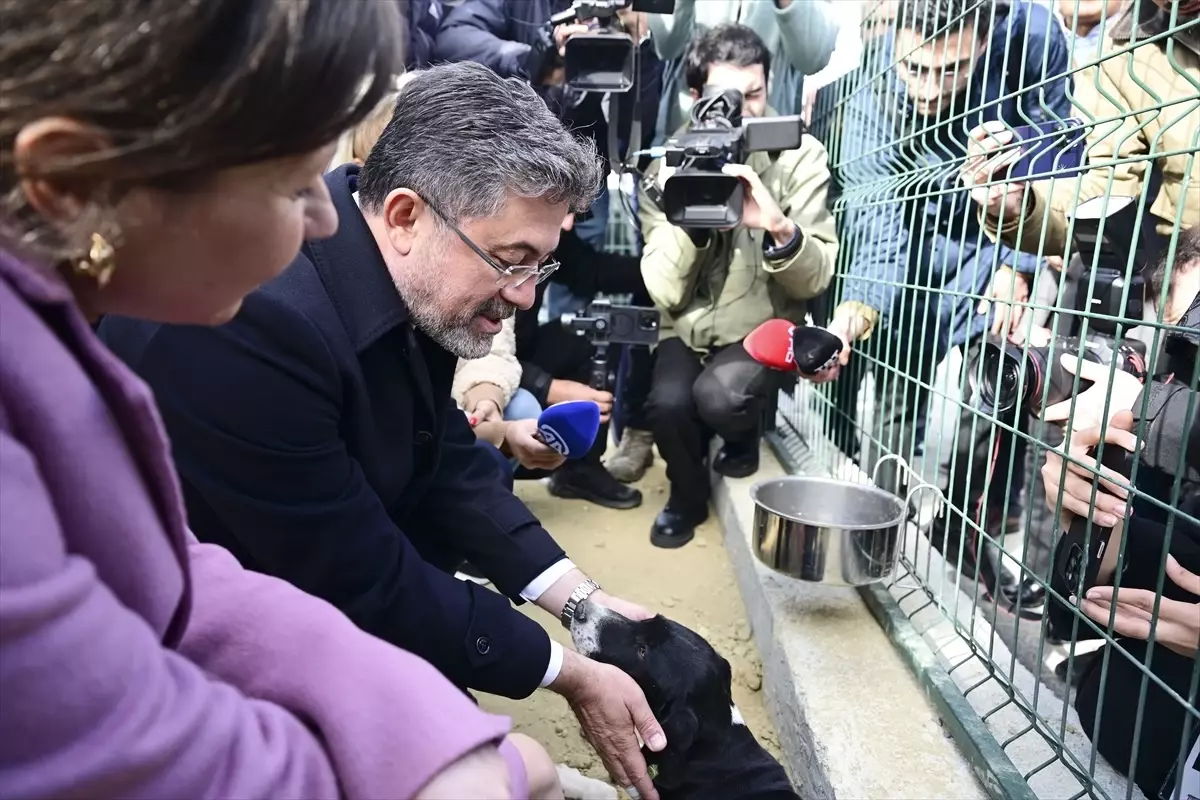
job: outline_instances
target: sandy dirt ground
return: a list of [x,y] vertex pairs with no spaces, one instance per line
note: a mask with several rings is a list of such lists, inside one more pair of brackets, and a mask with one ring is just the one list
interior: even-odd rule
[[[704,524],[691,544],[677,550],[663,550],[649,545],[649,528],[666,499],[666,481],[660,458],[639,485],[646,499],[640,508],[618,512],[575,500],[567,501],[551,497],[543,484],[529,481],[517,482],[516,491],[579,566],[610,592],[663,613],[704,636],[732,665],[734,699],[754,735],[778,758],[778,737],[764,710],[761,693],[761,665],[715,519]],[[530,698],[519,702],[482,694],[481,703],[486,709],[514,717],[515,728],[543,744],[557,763],[573,766],[591,777],[608,780],[602,763],[581,735],[577,722],[563,698],[541,689]],[[527,604],[521,608],[544,625],[553,637],[569,647],[569,634],[540,610]]]

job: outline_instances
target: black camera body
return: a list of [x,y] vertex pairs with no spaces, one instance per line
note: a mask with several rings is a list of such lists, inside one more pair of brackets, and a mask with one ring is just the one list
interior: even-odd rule
[[650,346],[659,342],[660,312],[652,307],[614,305],[606,301],[598,300],[590,303],[584,315],[564,315],[563,321],[577,334],[587,336],[593,344],[600,343],[622,345],[639,345]]
[[[973,370],[972,379],[976,381],[975,394],[980,408],[986,411],[994,408],[998,414],[1020,408],[1035,416],[1040,416],[1046,407],[1069,399],[1073,393],[1075,377],[1062,366],[1060,359],[1064,354],[1107,366],[1113,365],[1144,382],[1146,375],[1145,345],[1135,340],[1116,342],[1098,338],[1086,340],[1075,337],[1058,337],[1050,345],[1043,347],[1016,345],[999,337],[989,336],[982,349],[982,375],[976,379]],[[1080,377],[1079,382],[1080,391],[1087,390],[1093,383]]]
[[725,164],[744,163],[749,153],[758,151],[777,152],[799,148],[805,130],[801,117],[794,116],[742,119],[743,98],[738,90],[708,87],[692,109],[689,129],[667,141],[663,158],[666,166],[678,169],[664,184],[661,204],[668,221],[677,226],[689,228],[732,228],[740,223],[744,201],[744,187],[738,178],[722,173]]
[[598,25],[597,30],[574,35],[567,40],[563,55],[564,81],[569,88],[579,91],[624,93],[631,89],[635,79],[635,52],[637,45],[632,38],[620,28],[617,13],[627,7],[636,12],[671,14],[674,9],[674,0],[576,0],[570,8],[552,16],[549,23],[551,30],[556,26],[594,19]]

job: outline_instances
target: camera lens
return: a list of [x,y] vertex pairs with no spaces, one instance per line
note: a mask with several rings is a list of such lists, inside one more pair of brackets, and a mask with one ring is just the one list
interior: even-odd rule
[[1021,400],[1021,355],[1010,353],[1006,345],[999,345],[989,342],[984,345],[982,357],[983,372],[979,382],[979,397],[983,409],[988,410],[995,409],[1001,412],[1015,408]]

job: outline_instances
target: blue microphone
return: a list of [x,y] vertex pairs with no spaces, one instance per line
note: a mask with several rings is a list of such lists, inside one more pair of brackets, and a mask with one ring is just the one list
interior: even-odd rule
[[537,420],[539,436],[544,443],[566,458],[582,458],[591,449],[600,426],[600,408],[594,401],[579,400],[561,402],[550,406],[544,410]]

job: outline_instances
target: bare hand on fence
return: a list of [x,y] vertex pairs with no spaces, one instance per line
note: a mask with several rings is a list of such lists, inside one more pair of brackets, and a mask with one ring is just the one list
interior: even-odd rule
[[1001,121],[992,121],[976,127],[968,135],[967,157],[960,171],[960,178],[965,185],[971,187],[971,197],[982,206],[990,217],[1011,220],[1021,214],[1026,188],[1025,182],[1013,182],[984,185],[1004,178],[1008,170],[1021,156],[1020,149],[1016,147],[1001,153],[1001,149],[1013,142],[1013,133]]
[[[1069,528],[1076,515],[1090,517],[1095,524],[1113,528],[1125,518],[1130,485],[1123,476],[1099,464],[1087,451],[1101,441],[1101,431],[1098,426],[1075,430],[1063,448],[1072,460],[1065,459],[1061,450],[1048,450],[1041,473],[1046,493],[1046,503],[1052,512],[1056,509],[1061,495],[1060,525],[1064,530]],[[1132,452],[1138,451],[1138,441],[1132,432],[1134,421],[1131,413],[1126,411],[1115,416],[1103,431],[1103,440],[1109,445],[1123,447]],[[1096,470],[1103,475],[1095,489],[1093,505],[1093,486],[1097,480]]]
[[[1163,597],[1158,602],[1158,615],[1154,616],[1156,595],[1154,591],[1121,587],[1117,589],[1111,585],[1094,587],[1088,590],[1078,608],[1099,624],[1107,626],[1115,602],[1115,616],[1112,623],[1114,634],[1145,640],[1149,638],[1152,620],[1156,620],[1154,637],[1157,642],[1186,657],[1195,658],[1200,647],[1200,604],[1173,600]],[[1181,566],[1172,555],[1167,557],[1166,576],[1177,586],[1195,596],[1200,596],[1200,577]]]
[[1064,354],[1060,358],[1063,367],[1071,374],[1078,374],[1081,381],[1090,381],[1093,385],[1075,397],[1047,407],[1041,417],[1047,421],[1063,421],[1070,418],[1073,427],[1087,427],[1099,425],[1107,407],[1107,414],[1109,418],[1122,411],[1132,411],[1143,388],[1142,383],[1133,375],[1105,364],[1089,361],[1081,361],[1073,356]]
[[1029,283],[1026,277],[1007,266],[1002,266],[996,272],[985,294],[985,298],[978,304],[977,313],[986,314],[993,300],[996,306],[990,328],[992,334],[1012,339],[1018,345],[1024,337],[1021,324],[1027,309],[1022,304],[1029,299]]

